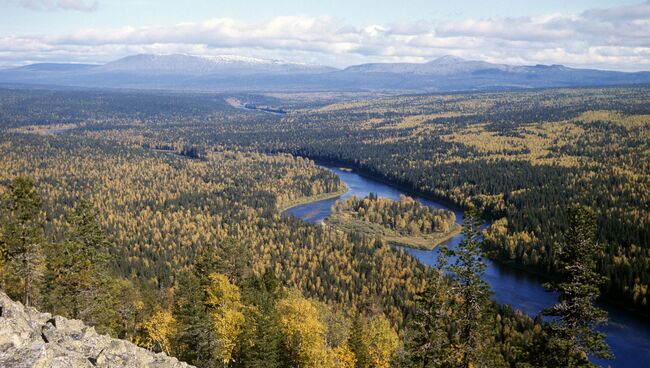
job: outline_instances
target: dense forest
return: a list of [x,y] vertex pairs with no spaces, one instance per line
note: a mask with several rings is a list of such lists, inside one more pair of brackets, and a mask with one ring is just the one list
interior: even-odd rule
[[[650,89],[646,87],[563,89],[538,91],[405,96],[342,103],[295,111],[281,118],[272,117],[261,123],[257,116],[236,127],[220,123],[211,139],[202,135],[202,141],[255,147],[264,152],[283,152],[352,166],[369,175],[401,185],[408,189],[462,206],[474,205],[488,218],[498,221],[485,245],[493,256],[553,275],[559,272],[557,249],[567,225],[566,204],[581,204],[594,207],[598,215],[597,237],[606,246],[598,260],[599,272],[609,278],[602,288],[611,300],[622,300],[647,312],[650,280],[650,159],[648,143],[650,139]],[[176,130],[170,127],[149,133],[154,140]],[[125,130],[115,130],[115,136],[125,136]]]
[[[201,367],[377,367],[408,366],[463,367],[518,367],[591,366],[585,352],[607,357],[609,352],[601,334],[591,329],[597,322],[581,310],[566,311],[558,307],[558,316],[567,323],[544,323],[490,302],[489,286],[483,280],[477,216],[471,212],[466,219],[465,239],[456,250],[447,252],[457,258],[452,264],[441,256],[438,268],[422,275],[423,286],[416,294],[412,316],[406,326],[397,329],[376,304],[356,307],[348,304],[338,306],[305,297],[300,289],[284,287],[271,266],[258,275],[252,268],[251,251],[244,243],[230,239],[200,250],[191,264],[175,272],[177,279],[173,286],[163,289],[137,285],[138,278],[123,278],[111,265],[111,243],[106,237],[97,212],[90,201],[79,200],[65,214],[58,229],[44,211],[43,199],[31,177],[19,176],[7,183],[2,203],[0,238],[0,275],[2,290],[29,306],[35,306],[72,318],[80,318],[103,332],[127,339],[149,349],[175,355]],[[566,294],[575,303],[575,287],[587,287],[588,294],[579,295],[581,308],[589,308],[603,319],[604,313],[592,305],[599,288],[579,281],[556,287],[573,291]],[[584,237],[594,236],[577,229],[575,246],[585,247]],[[578,257],[592,262],[588,272],[595,270],[593,257]],[[47,230],[61,230],[56,240]]]
[[[418,290],[422,282],[416,276],[422,272],[416,261],[402,254],[390,252],[387,245],[376,244],[372,239],[356,239],[314,226],[304,226],[295,220],[282,218],[276,209],[279,201],[290,201],[296,197],[313,195],[315,190],[337,190],[340,181],[331,172],[318,168],[309,161],[288,156],[266,156],[255,153],[233,152],[213,152],[207,160],[194,160],[179,156],[93,141],[26,135],[3,136],[3,151],[2,176],[5,181],[16,176],[29,174],[36,179],[45,198],[45,209],[55,226],[64,222],[62,218],[78,197],[94,202],[100,214],[100,221],[114,247],[115,268],[121,276],[136,279],[158,289],[172,287],[174,280],[174,271],[190,265],[197,252],[225,241],[243,242],[252,251],[255,262],[250,266],[258,275],[272,265],[277,276],[291,285],[303,289],[311,296],[320,296],[326,301],[345,303],[373,300],[387,307],[386,311],[397,323],[402,323],[401,311],[410,303],[408,296]],[[393,266],[401,270],[400,274],[393,274]]]
[[[592,329],[606,319],[593,304],[600,286],[610,294],[620,293],[641,307],[648,296],[648,181],[646,100],[649,89],[629,88],[401,97],[296,110],[284,116],[234,109],[224,102],[224,96],[132,92],[0,90],[2,227],[0,238],[2,288],[11,296],[54,313],[82,319],[102,331],[204,367],[220,366],[353,367],[423,366],[430,367],[530,367],[589,366],[588,356],[609,357],[601,335]],[[464,241],[456,250],[443,249],[440,264],[432,270],[380,239],[355,232],[342,232],[282,216],[279,210],[303,201],[343,190],[336,175],[315,165],[311,158],[350,164],[368,173],[469,208]],[[547,311],[553,320],[534,319],[491,301],[481,256],[484,250],[556,274],[560,303]],[[450,216],[400,201],[395,210],[383,208],[381,223],[391,218],[391,226],[430,232],[454,221]],[[480,242],[478,215],[497,219]],[[580,306],[579,310],[562,309],[565,304]]]

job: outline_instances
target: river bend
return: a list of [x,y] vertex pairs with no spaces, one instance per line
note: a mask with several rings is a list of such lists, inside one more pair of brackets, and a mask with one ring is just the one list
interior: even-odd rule
[[[603,307],[609,312],[609,323],[603,330],[607,335],[606,339],[617,358],[612,361],[594,361],[599,364],[619,368],[650,367],[650,321],[635,315],[621,308],[608,305]],[[543,279],[529,273],[488,260],[485,278],[493,292],[493,297],[497,302],[508,304],[532,316],[538,315],[543,308],[554,305],[557,294],[548,291],[542,287]],[[322,222],[330,213],[332,205],[339,199],[354,196],[363,197],[372,192],[379,196],[396,200],[405,192],[389,185],[368,178],[355,173],[332,166],[324,166],[338,175],[349,189],[347,193],[337,198],[304,204],[287,210],[285,214],[295,216],[312,223]],[[438,250],[427,250],[407,249],[406,251],[425,265],[435,265]],[[462,212],[453,210],[440,203],[416,196],[411,196],[424,204],[436,208],[449,209],[455,212],[458,223],[462,224]],[[461,234],[446,242],[447,247],[453,248],[463,239]]]

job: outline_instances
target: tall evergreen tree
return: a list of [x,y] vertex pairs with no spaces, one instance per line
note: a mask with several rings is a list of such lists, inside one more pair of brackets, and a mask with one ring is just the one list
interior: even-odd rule
[[[407,344],[409,358],[415,367],[441,367],[449,364],[450,356],[449,352],[451,345],[449,336],[452,320],[452,301],[447,280],[439,270],[429,270],[425,288],[415,296],[415,311],[414,316],[409,325],[409,331],[410,335]],[[445,258],[442,254],[440,259]]]
[[455,259],[448,269],[452,282],[451,290],[454,307],[455,338],[457,345],[456,355],[458,359],[458,367],[493,367],[498,366],[502,363],[498,358],[493,341],[494,333],[492,329],[490,291],[489,285],[483,280],[486,266],[483,261],[480,238],[480,220],[477,210],[471,206],[464,214],[463,239],[455,250],[450,252]]
[[44,235],[42,203],[41,197],[37,192],[32,179],[27,177],[17,177],[9,186],[9,194],[3,209],[1,240],[5,262],[2,272],[3,282],[3,287],[7,289],[10,296],[22,299],[25,306],[29,306],[32,302],[36,288],[41,275],[42,257],[43,246],[45,241]]
[[71,227],[68,239],[81,245],[80,252],[80,257],[87,261],[79,265],[88,269],[94,266],[97,270],[105,268],[104,264],[108,259],[108,242],[106,238],[104,230],[99,221],[97,212],[89,201],[83,199],[78,202],[73,213],[70,217],[70,223]]
[[106,288],[105,281],[109,277],[107,268],[108,252],[107,248],[108,244],[103,230],[97,218],[97,213],[89,202],[81,199],[68,219],[69,225],[65,238],[61,242],[50,244],[46,249],[46,264],[44,277],[45,281],[43,293],[45,308],[51,312],[73,318],[80,318],[86,320],[94,320],[93,315],[98,302],[96,299],[102,288]]
[[430,273],[426,287],[416,299],[416,313],[411,325],[412,340],[407,347],[412,360],[417,367],[499,367],[505,364],[495,347],[492,305],[489,286],[482,278],[486,267],[482,259],[480,236],[480,221],[476,209],[472,207],[466,211],[464,218],[463,239],[454,251],[441,246],[438,261],[437,270]]
[[176,287],[175,303],[173,311],[173,315],[177,323],[176,349],[179,353],[178,358],[196,366],[208,366],[217,360],[213,353],[217,350],[216,341],[216,333],[212,327],[207,308],[204,302],[206,296],[204,288],[196,274],[190,270],[185,270],[179,275]]
[[603,246],[595,240],[596,226],[596,215],[590,208],[583,206],[575,206],[569,210],[569,226],[564,237],[564,242],[558,250],[561,266],[562,278],[560,282],[548,286],[559,292],[558,303],[543,312],[547,315],[558,317],[559,321],[551,323],[550,330],[558,349],[567,350],[561,355],[568,360],[564,363],[568,366],[589,366],[588,354],[607,359],[614,358],[607,344],[604,340],[604,334],[595,329],[607,321],[607,313],[593,304],[600,293],[600,287],[607,279],[597,272],[597,259],[603,253]]
[[356,360],[354,365],[358,368],[367,367],[370,361],[370,358],[367,353],[363,339],[365,334],[366,322],[364,318],[359,311],[356,311],[352,319],[352,320],[348,342],[349,349],[354,353]]
[[244,289],[243,295],[246,303],[252,307],[247,309],[246,325],[241,337],[240,350],[234,366],[248,368],[261,367],[276,368],[282,366],[281,357],[281,348],[282,338],[279,327],[277,314],[275,309],[278,300],[284,297],[283,290],[279,281],[270,267],[261,277],[256,277]]
[[[231,316],[241,319],[241,314],[248,311],[242,310],[221,309],[214,305],[221,286],[228,286],[228,290],[237,288],[237,300],[241,292],[236,285],[244,282],[246,278],[250,273],[250,260],[247,249],[239,242],[233,239],[226,239],[215,246],[204,249],[197,257],[191,268],[182,272],[178,278],[173,316],[177,322],[177,349],[182,359],[195,365],[202,366],[229,365],[235,363],[237,351],[230,345],[233,341],[231,331],[219,331],[210,321],[224,317],[223,311],[227,311]],[[229,334],[228,348],[224,349],[224,338],[225,332]],[[245,318],[234,325],[237,332],[241,328],[240,324],[246,322]],[[218,284],[211,275],[218,274],[220,278]],[[235,302],[229,301],[229,305],[240,305],[240,300]],[[241,333],[236,332],[236,339]]]

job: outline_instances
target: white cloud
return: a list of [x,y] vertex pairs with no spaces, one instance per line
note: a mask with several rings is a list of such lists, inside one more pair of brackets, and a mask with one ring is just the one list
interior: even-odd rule
[[[285,59],[293,61],[316,62],[339,66],[364,62],[387,61],[424,61],[447,54],[499,63],[530,64],[540,63],[627,70],[650,69],[650,1],[641,4],[602,9],[592,9],[576,15],[555,14],[533,17],[470,19],[438,23],[427,21],[407,22],[388,24],[353,25],[332,17],[282,16],[262,22],[247,22],[230,18],[214,18],[205,21],[148,27],[126,27],[115,29],[85,29],[62,35],[24,36],[0,36],[0,62],[7,64],[28,60],[59,61],[106,61],[137,52],[184,53],[215,55],[224,53]],[[89,4],[78,0],[23,0],[29,3],[72,7],[76,4]]]

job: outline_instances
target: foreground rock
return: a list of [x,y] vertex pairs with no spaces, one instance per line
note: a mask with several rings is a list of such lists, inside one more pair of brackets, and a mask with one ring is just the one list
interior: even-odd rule
[[135,367],[158,367],[163,368],[192,367],[164,354],[156,354],[126,341],[97,334],[93,327],[85,326],[80,320],[70,320],[57,316],[53,317],[47,313],[41,313],[32,308],[26,308],[20,303],[12,301],[6,294],[0,292],[0,367]]

